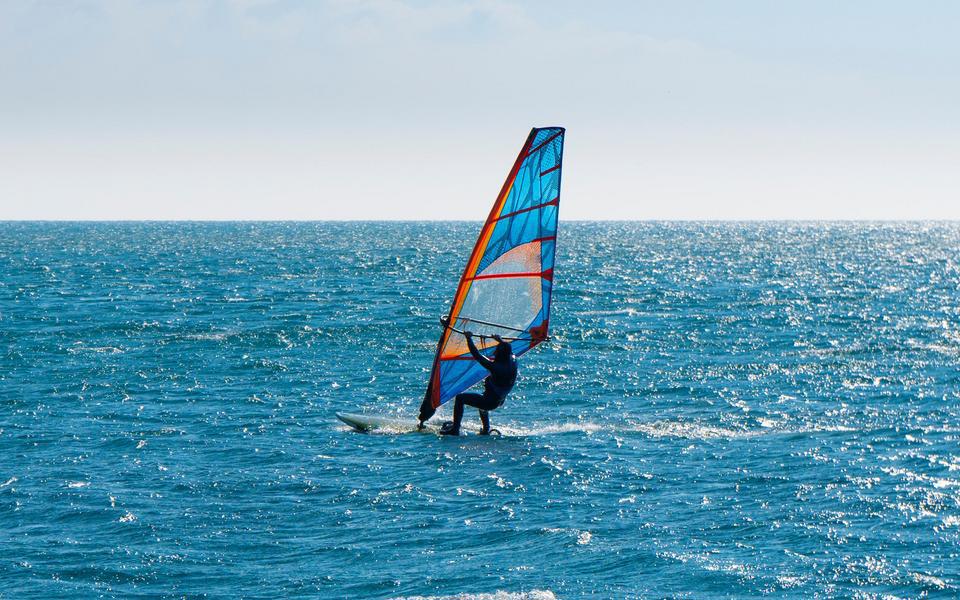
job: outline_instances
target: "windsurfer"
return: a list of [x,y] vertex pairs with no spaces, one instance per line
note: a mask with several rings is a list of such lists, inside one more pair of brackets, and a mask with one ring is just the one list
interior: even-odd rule
[[514,385],[517,374],[517,362],[510,343],[502,340],[498,335],[490,336],[499,343],[495,348],[493,360],[480,353],[473,341],[473,334],[469,331],[464,332],[470,353],[477,362],[491,373],[484,380],[484,393],[460,393],[455,397],[454,422],[445,422],[440,431],[442,435],[459,435],[465,404],[478,409],[482,425],[481,434],[486,435],[490,433],[489,412],[501,406]]

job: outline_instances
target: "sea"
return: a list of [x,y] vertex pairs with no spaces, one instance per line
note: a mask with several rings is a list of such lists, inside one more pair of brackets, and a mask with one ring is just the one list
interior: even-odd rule
[[491,418],[501,436],[356,433],[334,418],[337,410],[414,418],[421,402],[440,327],[480,224],[467,222],[5,222],[0,232],[0,599],[318,599],[473,600],[809,598],[889,599],[958,598],[960,588],[960,223],[563,222],[560,227],[550,341],[521,357],[517,388]]

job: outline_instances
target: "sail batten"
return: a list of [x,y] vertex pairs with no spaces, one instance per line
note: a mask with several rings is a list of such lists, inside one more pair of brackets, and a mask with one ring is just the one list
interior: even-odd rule
[[516,332],[523,333],[526,331],[522,329],[512,328],[508,326],[496,323],[493,323],[472,318],[460,315],[459,320],[470,323],[477,323],[479,324],[502,328],[509,329]]
[[[513,341],[514,354],[519,356],[547,339],[552,291],[564,132],[563,127],[532,128],[482,227],[459,282],[437,348],[420,415],[421,422],[428,419],[441,404],[483,379],[487,372],[470,357],[463,333],[468,329],[486,338],[496,334]],[[478,347],[485,354],[491,353],[495,343],[481,337]]]

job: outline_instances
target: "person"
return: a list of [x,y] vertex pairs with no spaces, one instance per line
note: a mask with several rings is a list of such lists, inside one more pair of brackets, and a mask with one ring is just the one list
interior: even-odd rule
[[495,349],[493,360],[480,353],[473,341],[473,333],[465,330],[464,334],[470,352],[474,359],[491,373],[484,380],[484,393],[460,393],[455,397],[454,420],[445,422],[440,431],[444,435],[459,435],[465,404],[478,409],[482,425],[480,435],[488,435],[490,431],[489,412],[501,406],[514,385],[517,375],[517,361],[513,355],[512,346],[497,335],[491,336],[499,342]]

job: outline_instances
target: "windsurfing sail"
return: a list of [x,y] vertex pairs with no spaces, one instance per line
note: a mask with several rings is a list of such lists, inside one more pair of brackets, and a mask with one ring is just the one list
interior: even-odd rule
[[478,350],[490,357],[497,342],[488,337],[495,334],[511,341],[515,355],[520,356],[547,339],[553,280],[564,139],[565,130],[556,126],[531,130],[481,230],[458,285],[437,348],[429,381],[419,416],[421,422],[429,419],[440,405],[484,378],[488,372],[470,356],[463,332],[469,330],[479,336]]

